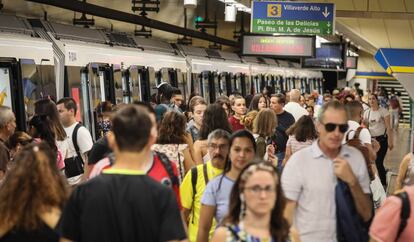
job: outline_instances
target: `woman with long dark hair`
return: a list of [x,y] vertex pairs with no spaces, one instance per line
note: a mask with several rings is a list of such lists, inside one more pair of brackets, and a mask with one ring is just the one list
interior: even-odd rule
[[35,141],[43,141],[49,145],[49,146],[55,153],[56,164],[59,169],[63,169],[65,167],[64,160],[64,156],[59,150],[57,146],[56,140],[56,136],[53,130],[52,129],[53,125],[52,125],[50,120],[47,115],[36,115],[32,117],[32,118],[29,122],[29,135],[35,139]]
[[63,176],[59,171],[56,166],[55,154],[45,142],[28,144],[15,156],[15,165],[10,171],[0,188],[0,240],[6,242],[19,241],[36,242],[34,241],[51,242],[58,242],[59,236],[55,230],[60,217],[61,212],[68,196],[68,187]]
[[261,160],[257,160],[257,162],[250,163],[242,170],[231,191],[230,198],[229,212],[223,222],[223,226],[217,229],[212,239],[212,242],[243,241],[262,241],[283,242],[287,241],[289,232],[289,226],[287,221],[283,215],[286,202],[281,186],[280,178],[276,170],[272,165]]
[[35,109],[35,116],[39,116],[46,117],[45,121],[46,120],[53,136],[55,140],[55,145],[52,146],[52,142],[48,139],[46,143],[50,143],[52,150],[56,145],[56,151],[58,160],[57,161],[59,169],[64,169],[64,161],[68,153],[69,147],[69,140],[67,135],[64,129],[62,123],[61,125],[59,114],[56,105],[52,100],[48,99],[39,99],[34,103]]
[[202,164],[206,162],[211,158],[208,155],[208,148],[207,139],[209,134],[213,131],[217,129],[221,129],[226,131],[232,134],[232,130],[227,118],[227,115],[221,105],[217,104],[212,104],[207,107],[204,114],[201,127],[198,136],[198,140],[194,144],[194,153],[193,157],[196,164]]
[[242,169],[254,159],[256,150],[256,144],[253,136],[248,130],[241,130],[232,134],[230,141],[230,149],[227,161],[222,175],[217,176],[213,180],[209,181],[204,192],[201,202],[200,216],[199,223],[199,228],[197,238],[197,242],[207,242],[214,217],[218,224],[221,224],[222,220],[227,213],[229,208],[229,199],[231,190]]

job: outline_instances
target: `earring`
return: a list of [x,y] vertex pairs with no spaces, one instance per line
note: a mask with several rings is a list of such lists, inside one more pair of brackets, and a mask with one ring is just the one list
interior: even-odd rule
[[241,203],[240,210],[239,221],[242,221],[245,216],[246,210],[246,206],[244,196],[243,194],[240,194],[240,199]]

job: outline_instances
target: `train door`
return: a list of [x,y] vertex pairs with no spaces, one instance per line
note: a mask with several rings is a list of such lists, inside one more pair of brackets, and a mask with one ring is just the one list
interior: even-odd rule
[[254,94],[260,93],[261,89],[260,91],[260,79],[259,75],[256,75],[252,77],[253,81]]
[[221,84],[220,74],[216,72],[213,72],[212,75],[213,75],[214,91],[214,102],[218,98],[223,95],[223,90]]
[[210,90],[208,82],[210,73],[209,71],[203,71],[200,76],[200,82],[199,80],[200,90],[201,91],[200,93],[203,98],[204,96],[204,101],[205,99],[207,103],[210,103]]
[[131,102],[129,89],[126,77],[123,74],[123,70],[122,70],[120,65],[112,65],[113,80],[114,86],[114,99],[113,104],[125,103],[129,103]]
[[259,74],[260,80],[260,84],[258,92],[261,93],[264,88],[265,88],[266,84],[266,78],[264,74]]
[[0,106],[6,106],[11,108],[15,114],[16,118],[16,124],[18,130],[26,130],[26,119],[24,97],[23,99],[24,91],[24,87],[21,78],[20,68],[19,64],[16,59],[12,58],[0,58]]
[[323,87],[323,79],[322,78],[318,78],[317,81],[318,88],[317,89],[319,93],[324,93],[323,90],[324,92]]
[[100,137],[100,133],[97,127],[97,114],[96,109],[101,102],[107,101],[116,102],[115,97],[115,83],[113,82],[113,78],[111,74],[111,67],[107,64],[93,63],[89,63],[86,67],[81,69],[81,85],[80,92],[76,94],[72,92],[72,97],[81,105],[81,109],[83,114],[83,123],[90,131],[94,140],[96,140]]
[[228,96],[229,96],[234,93],[235,88],[234,83],[234,74],[230,72],[229,72],[226,77],[226,81],[228,90]]
[[183,97],[184,103],[186,103],[190,100],[187,100],[188,96],[187,89],[187,84],[185,78],[185,74],[181,72],[181,70],[180,69],[176,69],[175,72],[176,78],[176,82],[177,86],[181,91]]
[[241,93],[239,94],[243,95],[242,92],[241,86],[242,88],[241,81],[241,73],[236,73],[233,78],[234,82],[234,92]]
[[281,93],[285,93],[284,84],[284,80],[283,76],[279,75],[278,78],[278,85]]
[[202,88],[201,86],[202,84],[202,80],[201,82],[202,77],[202,73],[192,73],[191,88],[191,95],[198,95],[202,96],[202,91],[201,93]]
[[221,72],[223,73],[218,74],[218,81],[219,85],[215,88],[218,88],[217,92],[218,92],[220,96],[225,95],[229,96],[228,95],[229,91],[228,92],[226,79],[227,73],[225,72]]
[[168,79],[171,85],[178,88],[178,83],[177,74],[176,70],[175,70],[172,68],[167,68],[168,74]]
[[143,85],[142,81],[143,82],[145,78],[143,78],[146,72],[145,67],[132,65],[128,69],[124,71],[124,73],[123,77],[126,82],[126,91],[125,95],[127,98],[126,103],[131,103],[135,101],[142,101],[145,99],[142,97],[146,96],[147,100],[149,100],[150,96],[146,89],[147,85]]
[[250,84],[249,86],[250,81],[248,76],[245,75],[247,74],[241,73],[241,92],[244,97],[248,96],[246,95],[251,95]]

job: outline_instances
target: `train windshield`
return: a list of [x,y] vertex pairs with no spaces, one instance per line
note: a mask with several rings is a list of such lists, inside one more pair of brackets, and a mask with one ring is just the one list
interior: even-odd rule
[[[48,60],[42,60],[42,65],[36,65],[33,60],[25,59],[20,59],[21,67],[22,78],[23,88],[24,101],[26,108],[27,117],[30,117],[34,115],[34,104],[36,100],[44,98],[50,98],[54,100],[56,99],[56,92],[55,73],[53,63]],[[0,88],[0,92],[2,91]]]

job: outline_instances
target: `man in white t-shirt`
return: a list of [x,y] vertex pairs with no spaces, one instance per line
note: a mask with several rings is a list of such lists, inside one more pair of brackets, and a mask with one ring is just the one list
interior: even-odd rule
[[83,174],[83,168],[87,170],[88,166],[83,165],[88,163],[87,158],[88,158],[87,154],[91,149],[93,145],[93,141],[90,133],[85,127],[80,125],[76,120],[77,104],[73,98],[63,98],[57,102],[57,108],[60,116],[60,120],[63,126],[68,137],[69,148],[67,156],[65,160],[65,169],[69,169],[66,167],[74,167],[66,163],[71,162],[75,162],[69,159],[78,156],[73,141],[72,136],[75,130],[77,130],[76,139],[77,146],[79,147],[79,152],[83,162],[81,171],[78,170],[74,173],[68,174],[68,170],[65,170],[70,185],[75,185],[81,182]]
[[308,111],[299,104],[300,98],[300,91],[297,89],[292,89],[290,92],[290,101],[284,106],[284,110],[290,113],[294,116],[295,120],[296,121],[297,121],[303,116],[308,115]]
[[[349,140],[353,138],[357,129],[361,126],[363,108],[362,104],[358,101],[352,101],[345,104],[348,114],[348,123],[349,127],[348,131],[344,134],[343,144],[347,143],[347,138]],[[376,157],[376,150],[379,149],[379,143],[375,140],[373,141],[370,133],[367,128],[362,128],[362,129],[359,135],[359,138],[364,145],[368,148],[369,152],[369,156],[371,161],[375,161]]]

